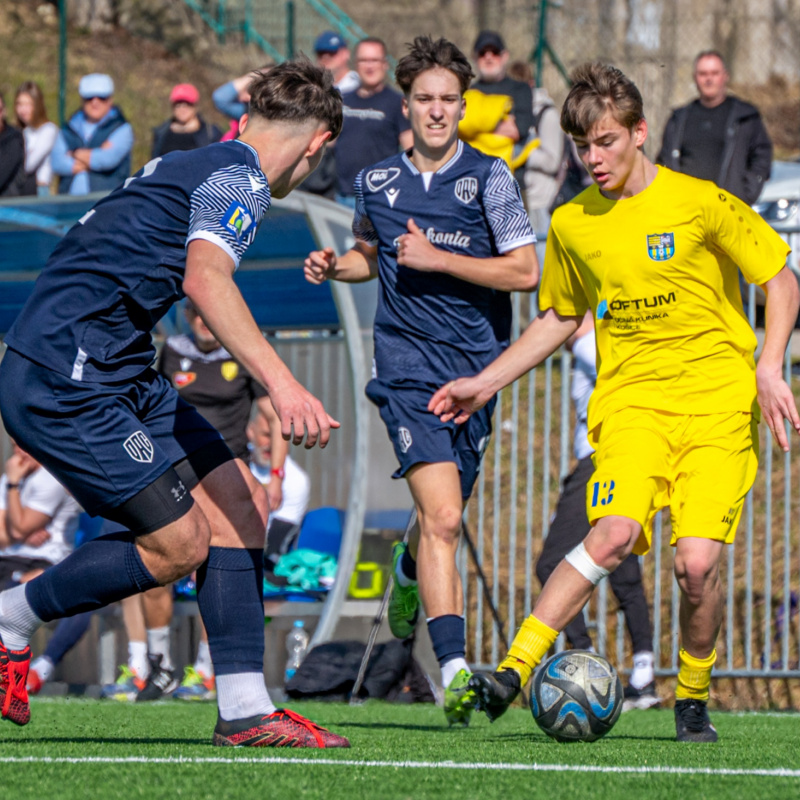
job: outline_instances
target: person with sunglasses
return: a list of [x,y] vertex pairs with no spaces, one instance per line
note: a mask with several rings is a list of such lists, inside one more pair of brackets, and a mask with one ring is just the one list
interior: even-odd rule
[[131,153],[133,145],[133,130],[120,109],[114,103],[114,81],[108,74],[95,73],[82,76],[77,89],[82,101],[81,107],[62,128],[51,153],[53,172],[59,176],[59,194],[81,195],[114,189],[129,177],[131,168]]
[[495,31],[484,30],[480,32],[476,40],[473,50],[478,77],[470,87],[487,95],[505,95],[511,98],[512,106],[510,114],[499,122],[493,132],[498,135],[507,137],[516,143],[524,143],[533,124],[532,94],[527,83],[508,77],[507,70],[510,56],[502,37]]

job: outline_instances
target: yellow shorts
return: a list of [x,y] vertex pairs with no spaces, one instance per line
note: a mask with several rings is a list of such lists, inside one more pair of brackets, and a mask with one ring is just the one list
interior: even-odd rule
[[758,426],[751,413],[738,412],[703,415],[683,415],[647,409],[630,408],[613,413],[589,434],[596,451],[593,457],[595,471],[587,487],[587,515],[592,525],[605,516],[619,515],[633,519],[642,525],[643,531],[632,552],[641,555],[648,551],[651,543],[653,518],[658,510],[667,506],[671,508],[672,546],[680,537],[701,537],[731,543],[734,539],[744,500],[755,479],[758,461]]

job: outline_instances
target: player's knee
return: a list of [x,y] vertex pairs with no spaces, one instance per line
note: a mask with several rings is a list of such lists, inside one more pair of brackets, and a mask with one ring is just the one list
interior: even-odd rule
[[422,535],[449,545],[455,545],[460,534],[462,519],[462,508],[453,506],[445,505],[422,517],[420,526]]
[[698,605],[703,601],[709,590],[719,580],[718,561],[704,558],[695,554],[676,553],[674,568],[676,578],[683,593],[689,602],[693,605]]
[[630,553],[634,545],[639,532],[639,525],[633,521],[622,518],[605,518],[596,526],[586,539],[586,544],[596,562],[608,571],[614,571]]

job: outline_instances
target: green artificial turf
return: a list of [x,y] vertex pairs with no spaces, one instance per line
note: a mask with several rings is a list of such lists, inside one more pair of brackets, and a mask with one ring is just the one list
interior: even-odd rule
[[[610,800],[672,798],[734,798],[741,800],[800,797],[800,715],[751,715],[711,714],[721,738],[715,745],[676,744],[672,710],[625,713],[608,737],[591,744],[559,744],[540,733],[526,709],[513,709],[493,725],[478,715],[468,729],[448,730],[441,709],[426,705],[398,706],[375,701],[354,708],[344,704],[296,703],[291,708],[351,738],[350,750],[213,748],[210,744],[216,709],[211,704],[185,704],[175,701],[139,705],[65,698],[32,701],[32,722],[22,729],[4,721],[0,727],[0,783],[4,798],[53,800],[63,798],[210,798],[357,800],[434,798],[441,800],[556,798]],[[711,769],[717,774],[658,772],[657,768]],[[784,777],[753,771],[782,769],[794,773]],[[560,770],[522,769],[533,764],[559,766]],[[579,766],[594,766],[610,772],[580,772]],[[752,774],[719,774],[724,770],[746,771]],[[268,763],[278,758],[290,763]]]

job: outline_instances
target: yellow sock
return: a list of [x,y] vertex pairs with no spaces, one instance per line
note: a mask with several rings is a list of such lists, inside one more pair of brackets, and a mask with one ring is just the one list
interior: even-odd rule
[[702,659],[697,658],[688,653],[685,649],[681,648],[679,652],[680,667],[678,674],[678,684],[676,690],[676,700],[693,699],[703,701],[707,701],[709,697],[709,689],[712,669],[717,657],[715,649],[709,657]]
[[520,676],[521,685],[525,687],[534,668],[539,664],[558,636],[558,632],[549,627],[531,614],[523,623],[515,637],[506,657],[499,666],[497,670],[514,669]]

